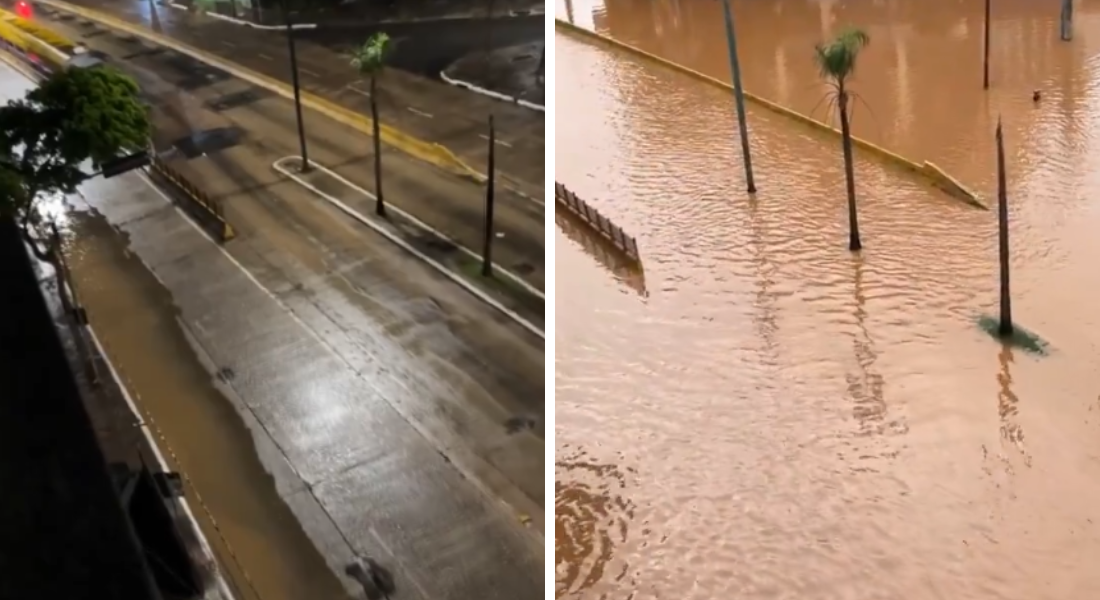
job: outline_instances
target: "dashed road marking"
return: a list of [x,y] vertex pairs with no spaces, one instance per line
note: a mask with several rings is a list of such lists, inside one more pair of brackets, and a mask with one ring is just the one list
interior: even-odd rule
[[[507,148],[511,148],[512,146],[511,144],[505,141],[498,139],[494,139],[494,143],[502,146]],[[479,137],[489,142],[489,137],[483,134],[479,134]]]
[[265,60],[272,61],[274,60],[273,57],[263,53],[258,53],[257,56]]
[[426,118],[433,118],[433,115],[410,106],[406,108],[412,113],[417,114]]

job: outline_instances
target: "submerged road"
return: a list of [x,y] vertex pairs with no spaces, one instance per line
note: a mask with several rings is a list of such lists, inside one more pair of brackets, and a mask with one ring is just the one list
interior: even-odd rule
[[[998,311],[997,212],[968,208],[857,149],[854,163],[864,251],[847,252],[846,194],[840,142],[750,104],[747,111],[758,194],[746,195],[733,101],[727,91],[570,33],[556,35],[558,108],[556,176],[639,239],[648,294],[642,299],[570,237],[558,236],[556,267],[571,274],[556,287],[556,582],[559,597],[573,600],[843,598],[1050,600],[1085,597],[1100,587],[1100,573],[1084,566],[1100,552],[1100,377],[1096,364],[1100,322],[1094,303],[1100,286],[1100,204],[1097,145],[1100,18],[1081,10],[1073,43],[1058,41],[1057,6],[1010,0],[996,5],[994,89],[984,95],[980,87],[981,7],[905,0],[797,3],[736,1],[746,88],[809,111],[822,94],[811,61],[813,43],[848,23],[874,27],[877,12],[897,31],[874,30],[853,84],[869,105],[857,107],[856,126],[909,156],[932,159],[992,199],[993,127],[1001,114],[1007,147],[1014,313],[1019,324],[1042,335],[1053,347],[1045,358],[1001,345],[978,327],[978,316]],[[713,75],[727,74],[720,2],[609,0],[588,16],[605,32]],[[774,97],[753,74],[774,78]]]
[[[530,598],[543,593],[541,538],[521,523],[542,506],[542,432],[511,427],[516,415],[542,422],[542,343],[398,249],[284,181],[248,179],[258,173],[224,155],[204,173],[204,185],[234,180],[249,187],[227,198],[227,210],[242,234],[223,249],[212,243],[139,174],[92,181],[56,213],[67,223],[71,267],[95,328],[146,418],[154,423],[205,510],[198,516],[242,597],[270,599],[345,598],[355,589],[342,570],[354,555],[372,557],[395,572],[401,599]],[[186,92],[162,80],[151,94],[176,92],[176,118],[204,118]],[[0,88],[8,99],[22,95],[31,84],[6,68],[0,71]],[[238,153],[283,152],[277,127]],[[285,103],[266,108],[274,112],[291,110]]]

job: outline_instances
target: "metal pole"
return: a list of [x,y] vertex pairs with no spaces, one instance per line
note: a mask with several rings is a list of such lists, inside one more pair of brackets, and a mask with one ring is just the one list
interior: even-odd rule
[[485,225],[483,249],[483,260],[481,274],[489,277],[492,273],[492,242],[494,235],[494,214],[495,188],[494,184],[495,176],[495,129],[493,115],[489,115],[489,144],[486,201]]
[[727,40],[734,90],[741,143],[747,183],[747,191],[754,194],[756,190],[751,161],[751,154],[748,136],[743,92],[736,40],[733,12],[730,5],[730,0],[722,0],[724,9]]
[[1060,22],[1061,26],[1061,39],[1064,41],[1071,41],[1072,37],[1073,2],[1073,0],[1062,0],[1062,6]]
[[295,43],[291,18],[285,0],[282,5],[285,22],[291,70],[294,99],[301,156],[302,160],[301,171],[306,173],[310,170],[301,104],[299,74],[297,63]]
[[998,240],[1000,271],[1000,318],[998,333],[1002,336],[1009,336],[1013,334],[1014,330],[1011,307],[1010,286],[1008,213],[1004,151],[1002,126],[999,118],[996,133],[997,154],[998,214],[998,227],[999,233]]
[[984,13],[984,49],[983,72],[983,89],[988,90],[990,79],[989,73],[990,67],[990,52],[991,30],[991,0],[985,0]]

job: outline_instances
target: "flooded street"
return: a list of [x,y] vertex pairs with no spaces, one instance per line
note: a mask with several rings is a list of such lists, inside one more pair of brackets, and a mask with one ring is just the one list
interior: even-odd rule
[[[873,598],[1060,599],[1085,596],[1100,586],[1100,575],[1084,566],[1100,549],[1100,371],[1093,365],[1100,345],[1100,319],[1093,308],[1100,278],[1090,262],[1100,253],[1100,178],[1086,167],[1100,158],[1095,142],[1100,96],[1100,22],[1088,3],[1078,6],[1074,42],[1058,42],[1057,5],[994,2],[992,90],[981,92],[981,4],[763,2],[735,1],[746,90],[809,114],[823,95],[812,60],[812,45],[847,23],[865,27],[872,39],[851,85],[863,97],[856,110],[855,133],[917,161],[932,160],[991,202],[994,190],[993,130],[998,114],[1004,118],[1011,206],[1014,309],[1018,323],[1050,341],[1052,353],[1042,358],[1004,349],[976,326],[978,315],[996,312],[996,214],[971,208],[857,149],[856,176],[865,251],[857,258],[849,253],[840,142],[750,104],[748,113],[759,194],[746,198],[732,99],[718,88],[560,30],[557,34],[557,178],[637,237],[645,265],[646,296],[610,272],[573,234],[557,234],[557,596],[614,600],[649,598]],[[728,68],[719,2],[608,0],[607,5],[558,4],[557,15],[727,81]],[[1044,93],[1038,107],[1030,99],[1036,87]]]

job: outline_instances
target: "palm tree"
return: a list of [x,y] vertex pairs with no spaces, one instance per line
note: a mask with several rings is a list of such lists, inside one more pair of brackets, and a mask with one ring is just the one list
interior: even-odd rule
[[849,250],[858,252],[862,247],[859,231],[856,205],[853,158],[850,125],[850,92],[847,86],[848,79],[854,74],[857,59],[861,50],[869,44],[870,37],[860,29],[850,28],[840,33],[832,42],[815,45],[815,60],[822,76],[833,89],[830,93],[830,104],[835,101],[840,117],[848,199],[850,234]]
[[385,65],[386,56],[390,46],[390,38],[385,32],[379,32],[374,34],[359,48],[355,52],[351,61],[351,66],[361,74],[369,76],[370,84],[370,102],[374,142],[374,154],[376,213],[380,216],[385,216],[385,207],[383,199],[381,158],[380,128],[377,98],[377,78],[382,75]]

